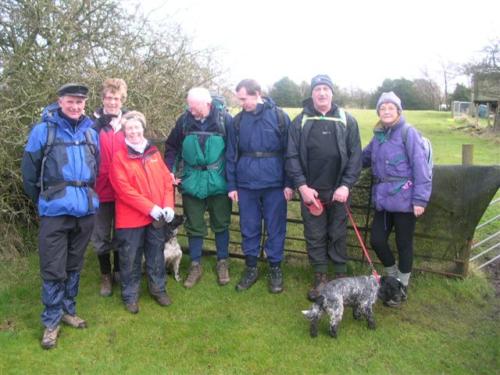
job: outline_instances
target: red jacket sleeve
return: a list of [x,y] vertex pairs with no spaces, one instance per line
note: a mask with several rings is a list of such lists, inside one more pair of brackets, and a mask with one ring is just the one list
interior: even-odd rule
[[132,206],[139,211],[148,216],[154,205],[154,203],[140,193],[133,185],[129,179],[127,172],[131,169],[126,160],[124,160],[121,152],[115,154],[110,170],[110,180],[115,192],[117,198],[127,203],[127,205]]

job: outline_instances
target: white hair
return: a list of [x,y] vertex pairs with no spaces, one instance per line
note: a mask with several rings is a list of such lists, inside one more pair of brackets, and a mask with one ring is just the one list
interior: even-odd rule
[[212,99],[210,93],[206,88],[198,87],[194,87],[189,90],[187,97],[188,100],[191,100],[200,102],[211,103]]

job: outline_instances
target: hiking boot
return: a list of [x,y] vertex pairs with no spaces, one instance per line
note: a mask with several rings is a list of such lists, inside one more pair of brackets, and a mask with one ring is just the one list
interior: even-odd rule
[[100,295],[104,297],[108,297],[112,295],[112,275],[110,274],[101,274],[100,294]]
[[326,273],[315,272],[314,279],[312,288],[308,291],[307,296],[308,299],[313,302],[319,297],[320,291],[320,290],[328,281]]
[[229,267],[228,262],[226,259],[222,259],[217,262],[216,268],[218,281],[218,284],[222,286],[228,284],[230,280],[229,273]]
[[281,293],[283,290],[283,275],[280,266],[275,266],[277,267],[270,267],[269,278],[268,288],[270,293]]
[[408,294],[407,290],[408,286],[402,286],[401,291],[401,295],[396,296],[392,299],[384,302],[384,306],[396,308],[401,307],[402,303],[407,301],[407,294]]
[[137,302],[132,302],[130,303],[126,303],[125,306],[128,312],[130,312],[132,314],[137,314],[139,311],[139,307]]
[[201,279],[202,273],[202,268],[200,263],[198,263],[192,262],[190,267],[188,276],[184,283],[184,287],[187,288],[191,288]]
[[87,325],[86,321],[75,315],[64,314],[62,318],[62,322],[74,328],[76,328],[80,329],[87,328]]
[[57,340],[60,328],[60,325],[55,326],[57,327],[51,328],[45,328],[43,335],[43,337],[41,343],[42,348],[47,350],[55,347],[57,343]]
[[172,304],[172,302],[170,298],[166,292],[158,294],[151,295],[160,306],[168,306]]
[[257,267],[249,267],[247,266],[239,282],[236,286],[236,291],[242,291],[250,288],[257,280],[258,276],[258,272]]

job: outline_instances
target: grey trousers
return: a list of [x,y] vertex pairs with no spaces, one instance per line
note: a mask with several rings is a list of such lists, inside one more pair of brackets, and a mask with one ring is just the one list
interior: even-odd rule
[[102,202],[95,216],[95,224],[91,239],[97,255],[106,254],[116,248],[112,235],[115,212],[115,202]]

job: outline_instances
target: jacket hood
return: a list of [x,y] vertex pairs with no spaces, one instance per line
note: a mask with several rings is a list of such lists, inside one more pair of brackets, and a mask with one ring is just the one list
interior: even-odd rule
[[131,159],[138,159],[147,158],[154,154],[154,153],[159,152],[158,148],[154,145],[148,140],[145,148],[143,152],[141,153],[135,150],[131,147],[127,145],[127,156]]
[[[59,113],[60,106],[59,106],[58,102],[54,102],[45,107],[42,112],[41,118],[43,122],[62,123],[68,123],[68,120],[65,120]],[[86,115],[81,115],[77,123],[79,127],[85,120],[91,120]],[[93,125],[91,121],[89,125]]]
[[264,104],[266,104],[270,107],[275,107],[276,105],[276,104],[271,97],[267,97],[266,96],[262,97]]
[[252,111],[253,114],[257,115],[261,114],[264,110],[269,109],[276,107],[276,105],[272,98],[268,97],[262,97],[263,103],[259,103],[256,108],[255,111]]
[[45,107],[42,112],[41,118],[43,122],[52,121],[54,121],[54,118],[58,117],[58,110],[60,107],[58,103],[59,102],[54,102]]

